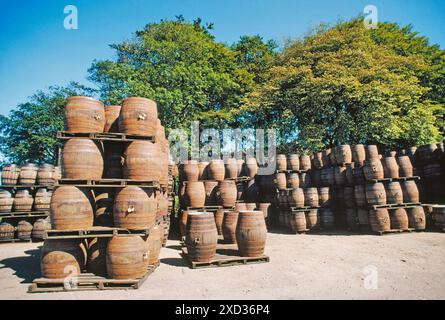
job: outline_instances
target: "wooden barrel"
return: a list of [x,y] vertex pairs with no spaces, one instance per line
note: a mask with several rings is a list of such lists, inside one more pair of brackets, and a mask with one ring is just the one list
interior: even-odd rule
[[300,182],[299,175],[298,173],[290,173],[285,177],[286,179],[288,189],[289,188],[297,188],[300,186]]
[[219,181],[218,188],[218,196],[219,204],[223,206],[225,208],[231,208],[235,206],[237,195],[237,191],[236,184],[234,180],[222,180],[224,181]]
[[383,179],[384,177],[384,171],[383,166],[380,160],[378,159],[369,159],[365,161],[365,166],[364,164],[363,170],[365,178],[367,181],[371,181],[375,179]]
[[82,180],[100,180],[103,174],[104,164],[102,148],[98,144],[91,140],[78,138],[74,138],[67,141],[64,146],[62,154],[62,174],[63,178]]
[[59,239],[55,240],[45,240],[45,241],[40,253],[40,264],[42,277],[51,279],[64,278],[71,276],[80,275],[86,264],[87,254],[84,241],[79,239]]
[[398,164],[399,168],[399,176],[402,177],[412,177],[413,175],[413,167],[410,158],[407,156],[399,156],[397,159]]
[[206,180],[204,182],[203,180],[205,191],[205,206],[213,206],[217,205],[217,203],[218,197],[217,199],[218,191],[218,181]]
[[33,196],[31,195],[29,190],[27,189],[21,189],[16,192],[13,203],[12,210],[18,212],[25,212],[32,211],[34,200]]
[[354,167],[354,183],[357,184],[363,184],[367,181],[366,180],[364,173],[364,167],[360,165],[355,164]]
[[341,145],[334,148],[335,154],[335,158],[338,165],[342,165],[351,163],[352,161],[352,156],[351,147],[348,145]]
[[355,185],[354,188],[354,198],[355,202],[358,207],[365,207],[367,203],[366,198],[365,186],[363,185]]
[[409,228],[409,224],[407,212],[406,212],[405,208],[396,208],[396,209],[390,211],[390,223],[391,229],[407,230]]
[[240,256],[253,257],[258,257],[263,255],[266,243],[267,231],[263,213],[259,211],[241,211],[239,214],[238,221],[236,229],[236,239]]
[[35,211],[46,211],[50,209],[50,205],[52,194],[53,193],[49,191],[45,188],[38,188],[35,194],[34,203],[34,207]]
[[287,159],[285,154],[278,154],[276,157],[276,169],[279,170],[287,170]]
[[188,181],[192,181],[205,180],[208,178],[208,170],[209,162],[203,161],[199,161],[197,165],[198,167],[198,178],[196,178],[196,172],[193,163],[188,164],[188,168],[184,168],[185,177]]
[[343,188],[343,192],[344,206],[347,208],[354,208],[356,205],[355,200],[354,187],[350,186],[346,186]]
[[291,230],[294,232],[303,232],[307,230],[306,217],[305,212],[303,211],[299,211],[297,212],[292,212],[290,216],[290,220]]
[[141,237],[136,235],[126,236],[114,236],[109,241],[107,246],[106,263],[108,277],[115,279],[135,279],[143,277],[146,274],[148,266],[148,261],[147,246]]
[[160,226],[154,226],[149,235],[148,237],[147,235],[145,242],[147,247],[148,257],[149,255],[148,264],[150,265],[154,265],[158,263],[159,261],[159,257],[162,246],[162,241],[164,237],[164,231],[162,227]]
[[419,161],[420,164],[424,164],[424,165],[433,163],[437,161],[437,145],[435,144],[426,144],[428,145],[423,145],[417,148],[416,152],[416,156]]
[[30,163],[24,164],[21,168],[19,176],[19,184],[28,185],[34,185],[36,182],[38,167],[36,164]]
[[406,181],[402,181],[401,184],[403,196],[403,202],[406,203],[416,203],[420,202],[419,190],[418,188],[415,180],[408,180]]
[[47,219],[39,219],[34,223],[32,231],[32,238],[36,240],[43,240],[43,237],[44,231],[50,230],[51,228],[51,224],[49,220]]
[[37,184],[42,185],[53,185],[55,182],[55,174],[54,170],[55,170],[54,166],[50,164],[43,164],[39,166],[37,174]]
[[313,158],[312,160],[313,168],[318,169],[322,169],[324,165],[323,160],[323,156],[322,152],[318,152],[316,153],[315,153]]
[[377,232],[382,232],[389,231],[391,227],[390,224],[390,218],[389,213],[387,209],[379,209],[375,210],[370,210],[369,213],[369,222],[371,226],[372,231]]
[[425,230],[426,228],[426,218],[425,213],[423,207],[419,206],[415,207],[406,209],[408,215],[409,227],[418,230]]
[[67,185],[56,188],[53,193],[50,204],[51,223],[54,230],[64,230],[89,229],[93,226],[94,216],[94,198],[92,194],[89,190]]
[[331,192],[329,187],[320,187],[319,189],[318,187],[319,205],[322,207],[327,208],[325,207],[330,207],[331,203]]
[[241,211],[246,211],[247,209],[246,203],[244,202],[237,201],[235,204],[234,210],[238,212]]
[[216,254],[216,249],[218,237],[217,229],[213,213],[209,212],[190,212],[188,215],[186,231],[186,237],[185,242],[187,249],[188,257],[191,261],[202,262],[207,262],[213,259]]
[[119,191],[116,195],[114,204],[113,215],[115,227],[130,229],[147,229],[152,227],[156,221],[156,216],[158,209],[158,200],[153,189],[144,189],[134,186],[127,186]]
[[305,206],[313,207],[317,207],[319,206],[318,189],[313,187],[311,188],[307,188],[303,189],[304,193],[304,202]]
[[150,136],[155,136],[156,134],[158,124],[157,120],[158,116],[156,102],[149,99],[138,97],[128,97],[123,102],[118,121],[119,125],[119,131],[122,133],[139,135]]
[[17,225],[17,238],[21,240],[27,240],[31,239],[31,235],[33,227],[33,225],[27,221],[23,220],[21,221],[19,221]]
[[214,214],[214,218],[217,230],[218,235],[222,235],[222,227],[224,215],[225,210],[223,209],[218,209]]
[[257,204],[258,210],[259,211],[263,212],[264,218],[268,218],[271,214],[272,210],[271,203],[269,202],[261,202]]
[[244,165],[245,163],[243,159],[237,159],[238,173],[238,177],[244,176],[245,174],[244,169]]
[[300,186],[303,188],[311,187],[312,186],[312,182],[310,173],[308,172],[302,172],[300,173],[299,174]]
[[345,183],[349,185],[354,185],[354,173],[355,163],[351,163],[351,164],[346,165],[345,176]]
[[286,174],[282,172],[276,174],[276,185],[278,190],[284,190],[288,187],[287,186]]
[[365,147],[366,159],[369,160],[379,160],[379,154],[378,149],[376,145],[368,145]]
[[238,176],[238,167],[237,160],[234,158],[228,158],[225,164],[225,178],[228,179],[236,179]]
[[3,222],[1,223],[0,224],[0,240],[10,240],[14,239],[15,231],[15,227],[9,223],[7,222]]
[[359,164],[363,164],[366,159],[366,157],[365,146],[362,144],[351,145],[352,162]]
[[320,223],[319,210],[317,209],[311,209],[306,212],[306,228],[310,230],[311,229],[319,227]]
[[434,223],[434,224],[436,227],[445,229],[445,207],[441,206],[436,206],[432,208],[432,220]]
[[[288,192],[287,203],[285,204],[288,204],[290,206],[298,208],[301,208],[305,206],[305,193],[303,189],[301,188],[295,188]],[[283,206],[285,207],[287,205]]]
[[230,243],[232,244],[236,243],[236,229],[238,220],[239,212],[240,211],[225,211],[223,219],[222,231],[223,233],[223,238],[226,243]]
[[168,217],[169,215],[169,201],[167,193],[156,190],[155,195],[155,202],[157,202],[157,206],[158,208],[156,211],[156,219],[164,218],[164,219]]
[[331,149],[327,149],[322,151],[322,157],[323,165],[324,167],[328,167],[332,165],[331,160],[331,159],[330,155],[332,151]]
[[367,203],[371,205],[382,205],[386,204],[386,194],[384,186],[382,183],[373,183],[375,184],[370,184],[366,185],[365,193],[366,195]]
[[161,155],[160,145],[149,141],[135,141],[130,143],[124,153],[124,158],[123,175],[124,179],[128,179],[152,181],[159,181],[161,177],[161,172],[162,168],[159,159]]
[[94,225],[97,226],[112,227],[114,226],[113,217],[113,211],[115,195],[115,191],[112,189],[103,188],[99,188],[94,193],[95,202]]
[[246,160],[245,167],[245,171],[246,175],[252,178],[256,176],[258,172],[258,164],[256,158],[247,158]]
[[119,132],[119,117],[121,109],[121,106],[115,105],[111,105],[109,106],[105,106],[104,109],[105,115],[105,119],[104,132],[111,132],[116,133],[114,132]]
[[179,217],[179,227],[180,235],[181,237],[185,237],[185,233],[187,221],[188,211],[186,210],[181,210]]
[[122,165],[123,153],[123,143],[109,142],[107,141],[103,143],[104,149],[104,178],[117,179],[122,179],[123,175]]
[[361,225],[369,225],[369,214],[367,209],[361,208],[357,208],[357,212],[358,224]]
[[297,154],[289,154],[287,158],[287,169],[290,170],[296,171],[300,170],[300,162],[299,155]]
[[442,165],[438,163],[431,163],[433,164],[428,164],[423,167],[423,174],[425,178],[440,178],[442,175],[443,174],[442,169]]
[[399,178],[399,167],[398,165],[395,157],[386,157],[382,159],[382,162],[384,170],[384,177],[387,178]]
[[387,204],[399,204],[403,203],[403,196],[402,189],[400,183],[396,181],[394,181],[387,183],[385,187],[387,202]]
[[323,208],[321,209],[320,210],[320,214],[321,226],[326,229],[330,229],[334,227],[335,223],[335,219],[333,211],[329,208]]
[[88,240],[87,248],[88,246],[87,253],[88,251],[87,260],[87,271],[96,275],[105,277],[107,276],[106,263],[106,259],[107,247],[109,239],[107,238],[92,238]]
[[225,176],[225,171],[224,160],[215,159],[211,160],[208,168],[209,176],[210,180],[223,181]]
[[334,186],[335,184],[335,175],[334,168],[332,167],[326,167],[321,170],[321,174],[320,178],[321,180],[321,184],[324,186]]
[[203,207],[205,204],[206,196],[204,184],[202,181],[191,181],[186,184],[185,193],[187,204],[190,207]]
[[11,212],[12,210],[14,199],[12,196],[12,193],[8,190],[4,189],[0,189],[0,212]]
[[79,133],[100,132],[104,132],[105,120],[106,122],[105,115],[104,104],[100,101],[90,97],[80,96],[73,96],[68,98],[64,110],[64,116],[65,130],[72,133]]
[[256,210],[257,204],[256,202],[246,202],[246,208],[247,210],[245,211],[251,211]]
[[344,186],[342,185],[346,184],[346,166],[336,166],[334,169],[334,177],[335,185],[338,186]]
[[251,180],[246,184],[244,192],[244,197],[243,197],[246,203],[255,203],[258,201],[258,197],[259,191],[258,185],[255,180]]
[[311,161],[310,156],[306,155],[301,155],[300,158],[300,170],[306,171],[304,170],[310,170],[311,168]]
[[4,166],[3,165],[1,177],[3,186],[4,185],[13,185],[17,184],[19,178],[20,172],[20,167],[17,165],[13,164],[9,164]]

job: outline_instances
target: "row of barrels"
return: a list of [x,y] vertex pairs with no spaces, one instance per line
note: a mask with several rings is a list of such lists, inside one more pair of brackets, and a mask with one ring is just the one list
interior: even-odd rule
[[28,189],[18,189],[15,193],[10,190],[4,189],[0,189],[0,212],[6,213],[9,212],[19,212],[40,211],[48,211],[50,208],[50,203],[52,195],[52,191],[51,191],[46,188],[38,188],[35,193]]
[[0,241],[6,241],[15,239],[24,240],[30,240],[31,238],[37,240],[42,240],[44,231],[51,229],[51,225],[48,219],[38,219],[32,224],[31,222],[24,220],[19,221],[16,226],[11,222],[2,222],[0,225]]
[[329,208],[315,208],[303,211],[297,211],[293,212],[286,208],[280,208],[278,216],[278,226],[291,230],[293,232],[302,232],[323,229],[329,230],[335,228],[335,215],[333,211]]
[[53,185],[61,177],[60,168],[54,166],[50,164],[43,164],[39,166],[33,163],[28,163],[22,166],[14,164],[8,164],[3,166],[1,174],[2,185],[36,185]]
[[226,243],[237,244],[239,255],[246,257],[258,257],[263,255],[266,243],[267,230],[263,212],[259,211],[248,211],[220,210],[214,213],[210,212],[188,212],[184,210],[181,215],[181,231],[185,236],[185,242],[187,249],[189,258],[193,261],[202,262],[209,262],[215,257],[218,240],[218,235],[222,235]]
[[205,161],[187,160],[179,165],[179,173],[180,181],[192,181],[190,182],[206,180],[221,181],[225,179],[235,179],[238,177],[242,177],[247,176],[252,178],[255,177],[258,172],[258,164],[256,158],[247,158],[245,162],[243,159],[228,158],[224,160],[218,159],[214,159],[209,162]]

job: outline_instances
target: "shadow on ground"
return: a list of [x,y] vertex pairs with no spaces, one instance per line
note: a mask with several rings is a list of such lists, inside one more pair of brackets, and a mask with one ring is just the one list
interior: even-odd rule
[[4,269],[8,268],[14,270],[14,275],[22,279],[21,283],[30,283],[36,278],[40,277],[40,249],[34,249],[25,251],[26,256],[14,257],[4,259],[0,261],[0,269]]
[[173,266],[180,267],[186,267],[188,266],[186,262],[185,262],[183,258],[162,258],[164,259],[160,259],[161,263]]

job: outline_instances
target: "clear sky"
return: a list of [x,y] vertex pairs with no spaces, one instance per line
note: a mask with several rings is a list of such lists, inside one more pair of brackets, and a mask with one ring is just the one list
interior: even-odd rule
[[[445,0],[322,0],[157,0],[123,0],[119,1],[105,0],[27,0],[0,0],[0,113],[4,114],[38,90],[54,84],[65,85],[71,80],[91,85],[86,79],[88,69],[94,59],[102,59],[113,58],[113,52],[107,45],[130,38],[133,32],[142,28],[149,22],[156,22],[162,19],[174,19],[175,15],[182,14],[188,21],[200,16],[205,22],[212,22],[216,25],[213,33],[218,41],[233,43],[242,35],[260,34],[265,38],[280,41],[287,37],[301,37],[312,27],[322,22],[332,22],[353,17],[362,12],[366,5],[371,4],[377,7],[380,21],[392,21],[404,24],[412,23],[416,31],[429,37],[432,43],[436,43],[445,49]],[[63,10],[65,6],[72,4],[78,8],[79,20],[78,30],[65,30],[63,26],[64,15]]]

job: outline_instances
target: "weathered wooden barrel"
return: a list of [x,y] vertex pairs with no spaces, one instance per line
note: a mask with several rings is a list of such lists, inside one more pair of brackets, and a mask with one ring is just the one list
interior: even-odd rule
[[[321,170],[313,170],[310,172],[306,174],[311,177],[310,179],[312,186],[317,187],[321,185]],[[306,180],[307,182],[307,179]]]
[[298,173],[288,173],[286,177],[285,176],[286,180],[287,186],[289,188],[297,188],[300,186],[300,182],[299,175]]
[[95,204],[94,225],[99,226],[112,227],[114,226],[113,215],[113,211],[115,195],[115,191],[112,189],[101,188],[94,192]]
[[105,119],[104,132],[119,132],[119,117],[121,109],[121,106],[115,105],[111,105],[109,106],[105,106],[104,109],[105,115]]
[[102,177],[104,168],[104,164],[102,147],[93,141],[88,139],[74,138],[68,140],[63,147],[62,158],[62,174],[63,178],[82,180],[100,180]]
[[[195,169],[193,166],[193,164],[189,164],[189,169],[188,167],[186,171],[185,169],[185,175],[187,179],[187,180],[192,181],[206,180],[207,179],[209,174],[208,171],[209,162],[203,161],[199,161],[197,165],[198,167],[198,177],[196,180],[196,174]],[[188,180],[191,179],[193,180]]]
[[147,235],[145,242],[146,244],[149,257],[148,262],[149,265],[154,265],[158,263],[159,261],[159,257],[162,246],[162,241],[164,237],[164,231],[162,227],[160,226],[155,226],[151,231],[149,235],[148,237]]
[[363,208],[357,208],[357,212],[358,224],[361,225],[369,225],[369,213],[367,209]]
[[352,156],[351,147],[348,145],[341,145],[334,148],[336,162],[338,165],[342,165],[351,163],[352,161]]
[[235,203],[234,210],[238,212],[241,211],[246,211],[247,209],[246,203],[244,202],[240,202],[238,201]]
[[218,234],[218,235],[222,235],[222,227],[224,215],[225,210],[223,209],[218,209],[218,210],[214,212],[214,218]]
[[116,195],[113,210],[114,225],[119,228],[134,229],[147,229],[152,227],[156,221],[156,216],[158,209],[158,200],[153,189],[144,189],[134,186],[127,186],[119,191]]
[[256,176],[258,172],[258,164],[256,158],[247,158],[246,161],[245,172],[246,170],[246,175],[252,178]]
[[355,185],[354,188],[354,198],[355,202],[358,207],[365,207],[367,203],[366,198],[365,186],[363,185]]
[[38,171],[38,167],[36,164],[30,163],[24,164],[26,165],[21,166],[20,174],[19,175],[19,184],[28,185],[34,185],[36,182],[37,175]]
[[335,219],[334,212],[329,208],[322,208],[321,210],[320,208],[320,213],[321,227],[328,229],[330,229],[334,227],[335,223]]
[[118,279],[134,279],[141,278],[146,274],[148,266],[148,261],[149,257],[147,251],[147,246],[141,237],[136,235],[115,236],[110,239],[107,246],[106,261],[107,273],[109,278]]
[[299,174],[300,186],[303,188],[311,187],[312,185],[312,181],[311,176],[309,172],[302,172],[300,173]]
[[387,199],[386,198],[386,194],[384,186],[382,183],[373,183],[375,184],[370,184],[366,185],[365,193],[366,195],[367,203],[371,205],[382,205],[386,204]]
[[364,175],[366,180],[371,181],[375,179],[383,179],[384,177],[384,171],[383,166],[380,160],[378,159],[369,159],[365,161],[365,164],[363,168]]
[[278,190],[285,190],[287,187],[286,173],[280,172],[276,174],[276,185]]
[[255,202],[246,202],[246,208],[247,210],[245,211],[252,211],[256,210],[257,206],[257,203]]
[[45,240],[45,241],[40,253],[40,264],[42,277],[51,279],[64,278],[71,276],[80,275],[81,271],[85,268],[87,259],[87,253],[84,241],[79,239],[59,239],[55,240]]
[[203,180],[205,191],[205,206],[212,206],[217,205],[218,183],[220,182],[209,180],[205,180],[204,182]]
[[33,227],[33,225],[27,221],[23,220],[21,221],[19,221],[17,225],[17,238],[21,240],[27,240],[31,239],[31,235]]
[[412,177],[413,175],[413,166],[411,162],[411,159],[407,156],[399,156],[397,159],[398,164],[399,168],[399,176],[402,177]]
[[9,240],[14,239],[15,231],[15,227],[9,223],[7,222],[3,222],[1,223],[0,224],[0,240]]
[[237,191],[236,184],[234,180],[222,180],[224,181],[219,181],[218,188],[218,200],[219,204],[223,206],[225,208],[231,208],[235,206],[237,195]]
[[319,227],[320,223],[319,210],[317,209],[311,209],[306,212],[306,228],[310,230],[311,229]]
[[300,170],[300,162],[299,155],[297,154],[289,154],[287,158],[287,169],[290,170],[296,171]]
[[432,221],[433,221],[435,226],[441,228],[445,228],[445,208],[441,206],[436,206],[432,208]]
[[326,208],[331,206],[331,192],[329,187],[320,187],[319,189],[318,187],[319,205],[322,207]]
[[139,135],[150,136],[155,136],[158,124],[157,121],[158,115],[156,102],[149,99],[138,97],[128,97],[123,102],[118,121],[119,125],[119,131],[122,133]]
[[4,189],[0,189],[0,212],[11,212],[14,200],[13,196],[12,198],[12,193],[8,190]]
[[419,191],[417,184],[415,180],[409,180],[405,181],[402,181],[401,184],[403,196],[403,202],[406,203],[416,203],[420,202],[420,198]]
[[241,211],[239,214],[236,230],[236,239],[240,256],[253,257],[258,257],[263,255],[266,243],[267,231],[263,213],[260,211]]
[[258,185],[255,180],[250,180],[246,185],[244,192],[244,197],[243,197],[246,203],[255,203],[258,201],[258,197],[259,191]]
[[300,170],[306,171],[304,170],[310,170],[311,168],[311,160],[309,155],[301,155],[299,161],[300,159]]
[[409,227],[418,230],[425,230],[426,228],[426,218],[425,213],[423,207],[419,206],[415,207],[406,209],[408,215]]
[[159,158],[161,154],[160,145],[157,143],[153,143],[149,141],[135,141],[130,143],[124,153],[123,178],[128,179],[152,181],[159,181],[161,177],[161,173],[162,167]]
[[187,221],[188,211],[186,210],[181,210],[179,217],[179,227],[180,235],[181,237],[185,237],[185,233]]
[[190,181],[186,184],[185,193],[186,199],[188,207],[203,207],[205,204],[206,196],[204,184],[202,181]]
[[428,145],[423,145],[417,148],[416,155],[417,159],[418,159],[420,164],[424,164],[424,165],[433,163],[437,161],[437,145],[435,144],[426,144]]
[[332,151],[331,149],[327,149],[322,151],[322,157],[323,165],[324,167],[328,167],[332,165],[331,160],[330,162],[331,158],[330,155]]
[[223,219],[223,222],[222,229],[224,241],[227,243],[232,243],[232,244],[236,243],[236,229],[238,220],[239,212],[240,211],[225,211]]
[[[285,191],[287,194],[287,201],[283,203],[282,207],[284,208],[288,206],[299,208],[304,207],[305,205],[305,196],[304,192],[302,188],[295,188],[290,191]],[[284,195],[283,193],[283,198],[285,198]]]
[[16,191],[13,203],[12,210],[18,212],[23,212],[32,211],[33,206],[34,202],[34,199],[32,195],[28,189],[21,189]]
[[92,238],[88,240],[87,248],[88,253],[87,260],[87,271],[96,275],[105,277],[107,276],[106,263],[106,259],[107,247],[109,239],[107,238]]
[[213,259],[216,253],[216,249],[218,237],[217,229],[213,213],[209,212],[189,212],[187,222],[185,243],[187,248],[188,256],[190,260],[198,262],[207,262]]
[[343,192],[344,206],[347,208],[353,208],[356,206],[355,199],[354,191],[354,187],[350,186],[346,186],[344,187],[343,188]]
[[185,160],[180,166],[180,180],[183,181],[196,181],[201,180],[200,177],[203,178],[204,176],[205,169],[208,164],[207,162],[199,162],[195,160]]
[[20,172],[20,168],[18,165],[14,164],[9,164],[4,166],[3,165],[1,177],[3,186],[4,185],[13,185],[17,184],[19,178]]
[[236,162],[237,160],[238,172],[237,170],[238,174],[238,177],[244,176],[245,172],[244,174],[244,165],[245,163],[243,159],[237,159]]
[[305,206],[313,207],[317,207],[319,206],[318,189],[313,187],[309,188],[307,188],[303,189],[304,193],[304,202]]
[[321,180],[321,184],[324,186],[334,186],[335,184],[335,175],[334,168],[332,167],[326,167],[321,170],[321,174],[320,178]]
[[398,165],[395,157],[389,156],[391,157],[385,157],[382,159],[382,163],[384,170],[384,177],[387,178],[399,178],[399,167]]
[[362,144],[356,144],[351,146],[352,161],[355,163],[362,165],[366,159],[366,155],[365,146]]
[[94,203],[94,198],[91,191],[73,186],[66,185],[55,188],[51,200],[50,206],[51,220],[52,228],[56,230],[64,230],[89,229],[93,226],[95,206]]
[[264,218],[268,218],[271,214],[272,210],[271,203],[269,202],[259,202],[257,206],[258,210],[262,212],[264,216]]
[[285,154],[278,154],[276,157],[276,169],[279,170],[287,170],[287,159]]
[[238,167],[237,160],[234,158],[228,158],[225,164],[225,178],[228,179],[234,179],[238,177]]
[[391,210],[390,215],[390,223],[391,229],[395,229],[406,230],[409,228],[409,224],[407,212],[406,212],[405,208],[398,208]]
[[324,164],[323,160],[323,156],[322,152],[319,152],[315,153],[313,158],[312,160],[313,168],[318,169],[319,169],[323,168]]
[[105,115],[104,104],[100,101],[90,97],[80,96],[73,96],[68,98],[64,110],[64,116],[65,130],[72,133],[78,133],[103,132],[106,120]]
[[354,173],[355,163],[351,163],[351,164],[346,165],[345,176],[345,183],[349,185],[354,185]]
[[123,175],[122,164],[123,153],[124,149],[122,143],[120,143],[105,141],[107,142],[103,142],[104,150],[104,172],[103,174],[104,178],[117,179],[122,179]]
[[49,220],[47,219],[39,219],[34,222],[34,223],[32,231],[32,238],[36,240],[43,240],[43,236],[44,232],[51,229],[51,224]]
[[34,201],[34,209],[37,211],[43,211],[48,210],[50,209],[50,205],[52,194],[53,193],[49,191],[45,188],[38,188],[35,194]]
[[346,166],[336,166],[334,169],[334,177],[335,185],[338,186],[344,186],[342,185],[346,184]]
[[433,164],[428,164],[423,167],[423,174],[425,178],[439,178],[441,177],[443,173],[442,166],[440,163],[431,163]]
[[244,198],[245,184],[243,183],[237,183],[237,200],[243,200]]
[[329,154],[330,161],[330,165],[335,166],[337,164],[336,157],[335,147],[333,147],[332,149],[331,147],[331,152]]
[[300,211],[296,212],[292,212],[290,215],[290,222],[291,230],[294,232],[302,232],[306,231],[307,227],[306,220],[306,216],[304,211]]
[[366,156],[366,160],[379,160],[379,154],[378,149],[376,145],[366,145],[365,150]]
[[393,181],[388,183],[387,183],[385,187],[387,202],[387,204],[399,204],[403,203],[403,195],[401,186],[399,182],[397,181]]
[[214,159],[210,161],[210,162],[208,171],[210,180],[223,181],[225,176],[225,171],[224,160]]
[[387,209],[377,209],[375,210],[370,210],[369,213],[369,221],[372,231],[377,232],[383,232],[388,231],[391,229],[389,213]]
[[364,173],[364,167],[360,165],[355,164],[354,167],[354,183],[357,184],[363,184],[367,181],[366,180]]
[[37,174],[37,184],[42,185],[53,185],[55,182],[55,174],[54,170],[55,170],[54,166],[50,164],[43,164],[39,166]]

